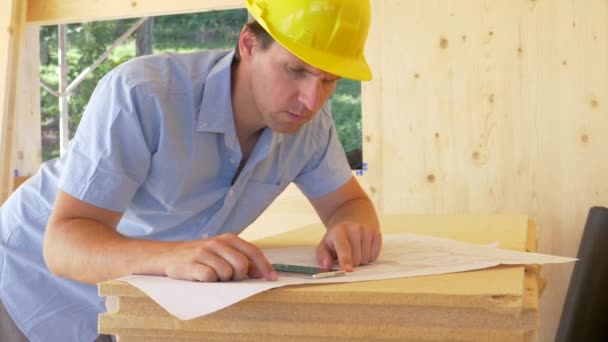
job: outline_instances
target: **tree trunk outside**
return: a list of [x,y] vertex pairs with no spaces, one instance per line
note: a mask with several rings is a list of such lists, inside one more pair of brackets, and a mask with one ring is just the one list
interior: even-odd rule
[[152,54],[153,50],[153,36],[152,32],[153,24],[153,17],[150,17],[135,33],[136,37],[136,55],[140,56]]

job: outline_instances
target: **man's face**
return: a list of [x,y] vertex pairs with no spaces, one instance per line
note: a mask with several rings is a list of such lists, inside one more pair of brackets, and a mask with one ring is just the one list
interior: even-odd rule
[[274,42],[267,50],[263,50],[258,47],[252,58],[250,86],[257,111],[264,123],[276,132],[283,133],[293,133],[312,118],[327,100],[335,88],[338,77],[307,64],[284,48],[278,43]]

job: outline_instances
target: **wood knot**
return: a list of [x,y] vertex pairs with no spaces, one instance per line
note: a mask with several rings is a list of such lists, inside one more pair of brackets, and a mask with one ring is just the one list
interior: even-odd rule
[[367,143],[371,142],[372,139],[371,136],[367,135],[369,136],[365,136],[365,142],[367,142]]
[[480,155],[478,151],[474,151],[472,154],[472,159],[474,160],[478,160],[480,159]]
[[426,178],[428,183],[434,183],[436,180],[436,178],[434,174],[429,174]]
[[439,131],[438,133],[437,131],[435,134],[435,139],[439,139],[440,135]]
[[137,1],[133,1],[130,3],[131,7],[136,7],[137,5]]
[[599,104],[597,100],[596,99],[592,99],[591,103],[591,107],[595,109],[596,108],[598,108]]
[[417,73],[415,73],[414,76],[415,79],[419,79],[420,77],[421,76]]
[[488,98],[488,100],[490,103],[494,103],[495,99],[495,95],[494,94],[490,94]]
[[581,135],[581,139],[580,137],[582,143],[587,143],[589,140],[589,136],[586,134]]
[[376,187],[372,186],[371,185],[370,190],[371,194],[375,194],[377,191]]
[[447,49],[448,45],[448,41],[445,37],[441,37],[440,42],[439,44],[440,48],[445,49]]

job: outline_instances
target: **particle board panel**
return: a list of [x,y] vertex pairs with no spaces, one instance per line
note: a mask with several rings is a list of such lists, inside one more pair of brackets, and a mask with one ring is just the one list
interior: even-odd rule
[[[279,335],[231,334],[227,333],[221,334],[206,333],[203,337],[191,336],[165,336],[161,337],[148,335],[146,337],[121,334],[121,342],[154,342],[159,341],[186,342],[199,341],[202,337],[206,341],[260,341],[281,342],[287,339],[290,341],[362,341],[395,341],[410,342],[433,341],[449,341],[494,342],[528,342],[533,339],[532,335],[527,332],[497,331],[490,332],[475,330],[471,331],[461,330],[456,331],[439,329],[419,329],[415,331],[410,330],[408,336],[401,336],[397,338],[365,337],[366,338],[314,336],[291,336]],[[384,327],[377,327],[378,330]]]
[[[509,267],[499,267],[483,270],[432,276],[418,277],[350,283],[340,283],[310,286],[304,285],[284,287],[261,293],[249,298],[244,302],[253,303],[307,305],[317,304],[348,305],[374,305],[381,306],[402,305],[423,307],[464,308],[477,309],[492,313],[516,316],[521,315],[524,298],[524,288],[531,286],[526,284],[524,267],[511,266]],[[137,301],[146,299],[146,296],[127,283],[113,281],[100,284],[100,295],[122,298],[133,298]],[[134,303],[128,299],[127,303]]]
[[[100,332],[120,335],[122,341],[160,340],[187,341],[202,338],[213,340],[279,340],[287,338],[295,340],[338,340],[346,338],[353,340],[404,340],[404,336],[416,341],[443,341],[447,338],[474,341],[534,341],[538,325],[538,268],[519,266],[501,266],[483,270],[425,277],[310,286],[305,285],[285,287],[261,293],[215,313],[188,321],[178,321],[142,292],[128,284],[115,281],[100,284],[100,295],[116,297],[118,301],[118,311],[99,315]],[[490,240],[499,241],[520,250],[526,250],[526,237],[533,237],[532,226],[525,216],[441,216],[399,215],[381,217],[386,231],[428,232],[433,235],[450,237],[459,230],[463,239],[483,243]],[[323,231],[321,225],[312,225],[279,236],[258,241],[259,245],[309,244],[317,240]]]

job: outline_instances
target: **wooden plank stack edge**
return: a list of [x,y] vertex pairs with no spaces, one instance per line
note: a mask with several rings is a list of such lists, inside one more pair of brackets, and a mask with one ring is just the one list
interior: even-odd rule
[[[118,311],[99,315],[99,333],[117,335],[120,342],[190,341],[357,341],[535,341],[538,326],[539,266],[500,266],[483,270],[431,276],[353,283],[284,287],[259,294],[215,313],[184,322],[172,316],[138,289],[124,282],[111,281],[99,284],[99,295],[116,298],[118,302]],[[522,216],[427,216],[396,215],[382,217],[384,233],[407,232],[452,238],[478,243],[490,243],[499,242],[501,247],[519,250],[535,251],[534,224]],[[262,247],[314,244],[323,235],[323,228],[318,224],[255,242]]]

